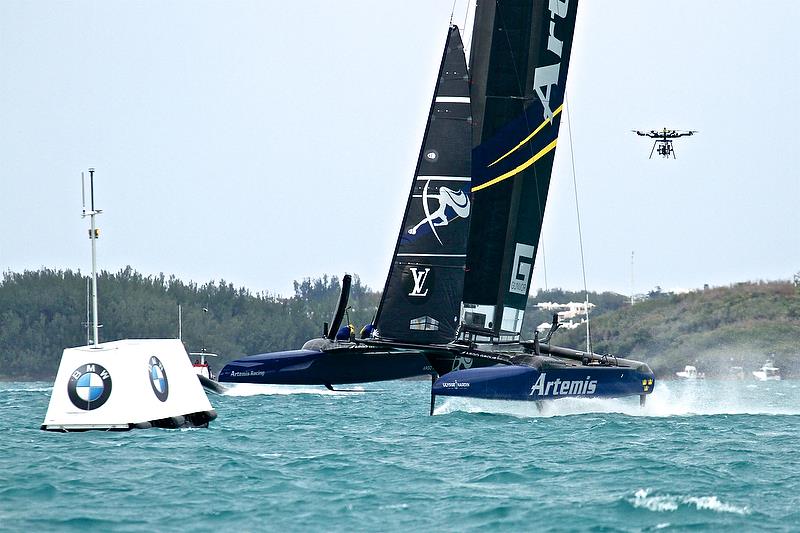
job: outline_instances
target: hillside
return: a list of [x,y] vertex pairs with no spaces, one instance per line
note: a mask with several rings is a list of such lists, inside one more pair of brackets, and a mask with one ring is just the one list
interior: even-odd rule
[[[627,356],[648,362],[658,376],[669,378],[686,364],[693,364],[710,376],[727,376],[731,366],[742,366],[747,374],[759,367],[771,354],[785,377],[800,376],[800,286],[789,282],[744,283],[681,294],[659,294],[648,300],[597,316],[591,321],[594,352],[610,352],[623,357]],[[585,348],[585,332],[579,329],[557,334],[554,342],[581,349]]]
[[[596,305],[592,313],[593,348],[597,352],[609,352],[647,361],[659,377],[668,378],[689,363],[710,375],[725,376],[731,366],[744,366],[746,373],[760,366],[770,353],[786,376],[800,376],[800,287],[788,282],[744,283],[685,294],[651,293],[649,300],[631,306],[625,297],[614,293],[589,293],[590,301]],[[178,327],[178,304],[183,308],[183,341],[189,351],[196,351],[204,346],[223,357],[211,363],[218,369],[228,360],[247,355],[300,347],[308,339],[321,335],[323,322],[330,320],[341,286],[337,276],[295,282],[295,294],[287,299],[267,294],[254,294],[222,280],[201,285],[186,283],[173,277],[141,275],[129,267],[116,273],[102,272],[98,279],[101,341],[128,338],[176,338]],[[0,380],[53,379],[64,347],[86,344],[86,277],[79,272],[43,269],[21,273],[5,272],[0,283]],[[371,321],[381,296],[363,285],[355,276],[351,292],[349,317],[357,329]],[[530,300],[522,337],[532,338],[535,326],[550,319],[550,315],[532,306],[538,301],[583,301],[583,293],[555,289],[540,292]],[[585,329],[558,332],[553,343],[585,349]]]
[[[198,351],[204,346],[222,356],[221,360],[213,360],[212,365],[218,369],[225,361],[246,355],[300,347],[307,339],[321,335],[323,322],[329,321],[340,291],[340,281],[336,276],[295,282],[295,296],[283,298],[267,294],[255,294],[221,280],[198,285],[162,275],[144,277],[129,267],[116,273],[102,272],[98,279],[98,292],[101,341],[129,338],[176,338],[178,334],[178,305],[182,305],[183,323],[182,338],[188,351]],[[86,344],[86,278],[80,272],[44,270],[4,274],[0,286],[0,380],[21,379],[53,379],[63,348]],[[368,290],[355,275],[351,289],[349,317],[358,327],[370,322],[379,302],[379,294]]]

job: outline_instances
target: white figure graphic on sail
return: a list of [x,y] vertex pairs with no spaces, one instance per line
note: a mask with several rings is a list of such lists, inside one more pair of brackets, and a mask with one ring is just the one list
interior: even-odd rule
[[468,195],[463,190],[454,190],[443,186],[439,188],[438,194],[431,196],[439,201],[439,207],[431,213],[428,204],[428,187],[431,181],[428,180],[423,189],[422,202],[426,217],[417,224],[408,230],[408,234],[415,235],[420,226],[427,223],[430,227],[439,244],[443,244],[435,228],[438,226],[448,225],[450,221],[447,216],[446,210],[449,206],[455,214],[455,218],[467,218],[470,213],[470,203]]

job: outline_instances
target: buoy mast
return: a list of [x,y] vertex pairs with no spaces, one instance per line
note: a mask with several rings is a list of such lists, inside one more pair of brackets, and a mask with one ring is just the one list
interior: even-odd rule
[[89,167],[90,181],[90,209],[87,213],[86,206],[84,174],[82,172],[82,189],[83,211],[82,218],[90,216],[90,224],[89,237],[91,241],[92,259],[92,319],[93,341],[94,348],[98,346],[99,342],[98,305],[97,292],[96,253],[96,241],[99,237],[100,232],[96,225],[95,216],[103,212],[101,210],[95,209],[94,198],[93,177],[95,169]]

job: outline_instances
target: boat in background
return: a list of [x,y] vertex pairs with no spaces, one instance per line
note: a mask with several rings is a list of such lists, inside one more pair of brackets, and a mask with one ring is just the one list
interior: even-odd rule
[[781,380],[779,368],[775,367],[772,360],[767,360],[762,367],[758,370],[751,372],[757,381],[777,381]]
[[193,368],[201,384],[206,391],[212,392],[218,394],[222,394],[226,391],[226,387],[220,384],[213,372],[210,365],[206,359],[208,357],[218,357],[218,354],[208,352],[204,349],[200,352],[190,352],[189,357],[194,359]]
[[200,352],[190,352],[188,357],[194,358],[193,367],[195,371],[198,375],[214,381],[215,377],[211,368],[206,358],[209,357],[218,357],[218,354],[207,352],[204,350]]
[[[189,352],[187,356],[194,358],[193,367],[200,383],[206,391],[222,395],[225,391],[225,387],[219,384],[206,358],[209,357],[218,357],[218,354],[208,352],[205,347],[205,342],[199,352]],[[182,307],[179,303],[178,308],[178,338],[183,344],[182,331]],[[207,316],[208,312],[208,308],[203,306],[202,311]],[[208,327],[206,318],[206,328]]]
[[683,371],[676,372],[676,375],[680,378],[687,380],[701,380],[705,379],[705,373],[699,373],[695,366],[690,365],[686,365]]

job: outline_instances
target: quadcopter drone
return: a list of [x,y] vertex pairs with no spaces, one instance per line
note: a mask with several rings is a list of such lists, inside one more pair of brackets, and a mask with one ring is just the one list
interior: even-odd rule
[[665,128],[659,131],[651,130],[646,132],[637,130],[631,130],[640,136],[644,136],[655,139],[649,158],[652,158],[653,152],[657,150],[658,155],[668,159],[670,155],[676,160],[675,152],[672,145],[672,141],[677,138],[687,136],[691,136],[698,132],[695,130],[669,130]]

